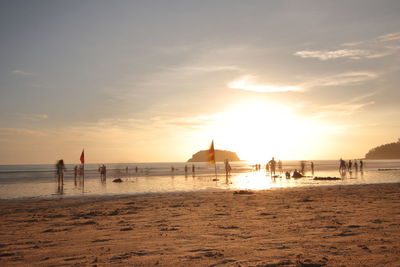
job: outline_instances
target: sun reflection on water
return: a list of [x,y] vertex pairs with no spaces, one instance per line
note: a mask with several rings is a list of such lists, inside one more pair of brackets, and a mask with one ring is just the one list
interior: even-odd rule
[[[230,187],[234,189],[257,190],[264,190],[274,188],[279,188],[295,186],[299,182],[295,179],[286,179],[283,174],[279,175],[275,178],[271,178],[271,176],[262,171],[257,172],[241,173],[236,175],[230,179]],[[303,178],[303,181],[307,178]]]

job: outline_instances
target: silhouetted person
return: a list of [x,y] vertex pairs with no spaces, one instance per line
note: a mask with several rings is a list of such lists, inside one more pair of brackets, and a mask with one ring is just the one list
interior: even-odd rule
[[63,159],[61,159],[57,162],[56,166],[56,169],[58,181],[58,185],[59,187],[61,186],[62,188],[63,184],[63,181],[65,169],[66,169],[65,166]]
[[299,172],[298,172],[296,168],[295,171],[293,173],[292,177],[295,178],[300,178],[304,176]]
[[103,178],[106,179],[107,169],[105,165],[103,163]]
[[226,176],[228,176],[230,174],[231,168],[230,164],[229,163],[228,159],[225,159],[224,163],[225,165]]
[[80,177],[82,177],[84,173],[84,168],[82,163],[79,167],[78,172]]
[[301,161],[300,164],[301,170],[300,171],[303,175],[305,171],[305,161]]
[[311,171],[313,175],[314,173],[314,164],[315,163],[311,162]]
[[352,170],[352,162],[350,159],[348,163],[348,169],[350,173]]
[[76,164],[74,167],[74,183],[75,187],[77,184],[77,180],[76,180],[78,173],[78,167]]
[[194,175],[195,171],[195,165],[193,163],[192,168],[192,172]]
[[290,179],[290,172],[286,171],[285,173],[286,179]]
[[104,181],[102,180],[106,180],[106,167],[103,163],[103,165],[99,167],[101,180]]
[[188,169],[187,165],[185,165],[184,169],[185,171],[185,175],[188,171]]
[[171,168],[171,172],[174,172],[175,169],[172,165]]
[[136,174],[138,171],[138,167],[136,165],[135,170]]
[[280,159],[278,162],[278,167],[279,173],[282,173],[282,162]]
[[364,161],[360,160],[360,171],[363,171],[363,162]]
[[270,170],[271,176],[273,172],[274,176],[275,174],[276,162],[273,156],[272,158],[268,163],[268,165]]
[[340,162],[339,167],[339,172],[344,172],[346,170],[345,161],[341,158],[339,162]]
[[358,171],[358,164],[356,160],[354,160],[354,168],[357,173]]

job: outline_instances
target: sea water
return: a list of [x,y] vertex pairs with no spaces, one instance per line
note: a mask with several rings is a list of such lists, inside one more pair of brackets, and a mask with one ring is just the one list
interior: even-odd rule
[[[314,161],[314,173],[311,172],[310,161],[306,161],[305,177],[296,179],[285,179],[284,171],[300,170],[300,161],[282,161],[282,174],[277,167],[275,176],[265,169],[265,163],[261,165],[261,170],[255,170],[254,163],[244,162],[231,162],[232,170],[230,175],[226,176],[223,162],[215,166],[204,163],[189,163],[181,162],[159,163],[135,163],[105,164],[107,168],[107,180],[100,179],[99,164],[85,164],[85,175],[74,177],[74,164],[66,164],[67,170],[64,177],[64,185],[61,189],[57,185],[57,179],[54,165],[0,165],[0,199],[27,198],[42,198],[103,195],[128,195],[152,193],[179,192],[185,192],[207,190],[263,190],[276,188],[314,186],[384,183],[400,183],[400,160],[364,160],[363,170],[347,172],[342,176],[338,170],[339,160],[320,160]],[[327,176],[343,178],[341,180],[327,181],[314,180],[315,177],[329,177]],[[121,183],[112,182],[118,178],[122,179]],[[191,172],[194,164],[195,171]],[[187,172],[184,171],[187,165]]]

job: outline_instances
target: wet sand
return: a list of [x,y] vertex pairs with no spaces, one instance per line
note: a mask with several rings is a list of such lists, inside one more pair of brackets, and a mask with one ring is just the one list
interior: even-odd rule
[[236,192],[230,191],[158,194],[124,197],[90,197],[44,200],[0,200],[0,266],[189,266],[389,266],[400,266],[400,184],[382,184],[378,185],[368,185],[281,189],[253,192]]

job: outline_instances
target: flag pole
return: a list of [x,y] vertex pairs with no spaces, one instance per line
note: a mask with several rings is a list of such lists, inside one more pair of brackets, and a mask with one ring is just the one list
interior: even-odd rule
[[217,175],[217,171],[216,160],[214,164],[215,168],[215,176],[216,180],[218,180]]

